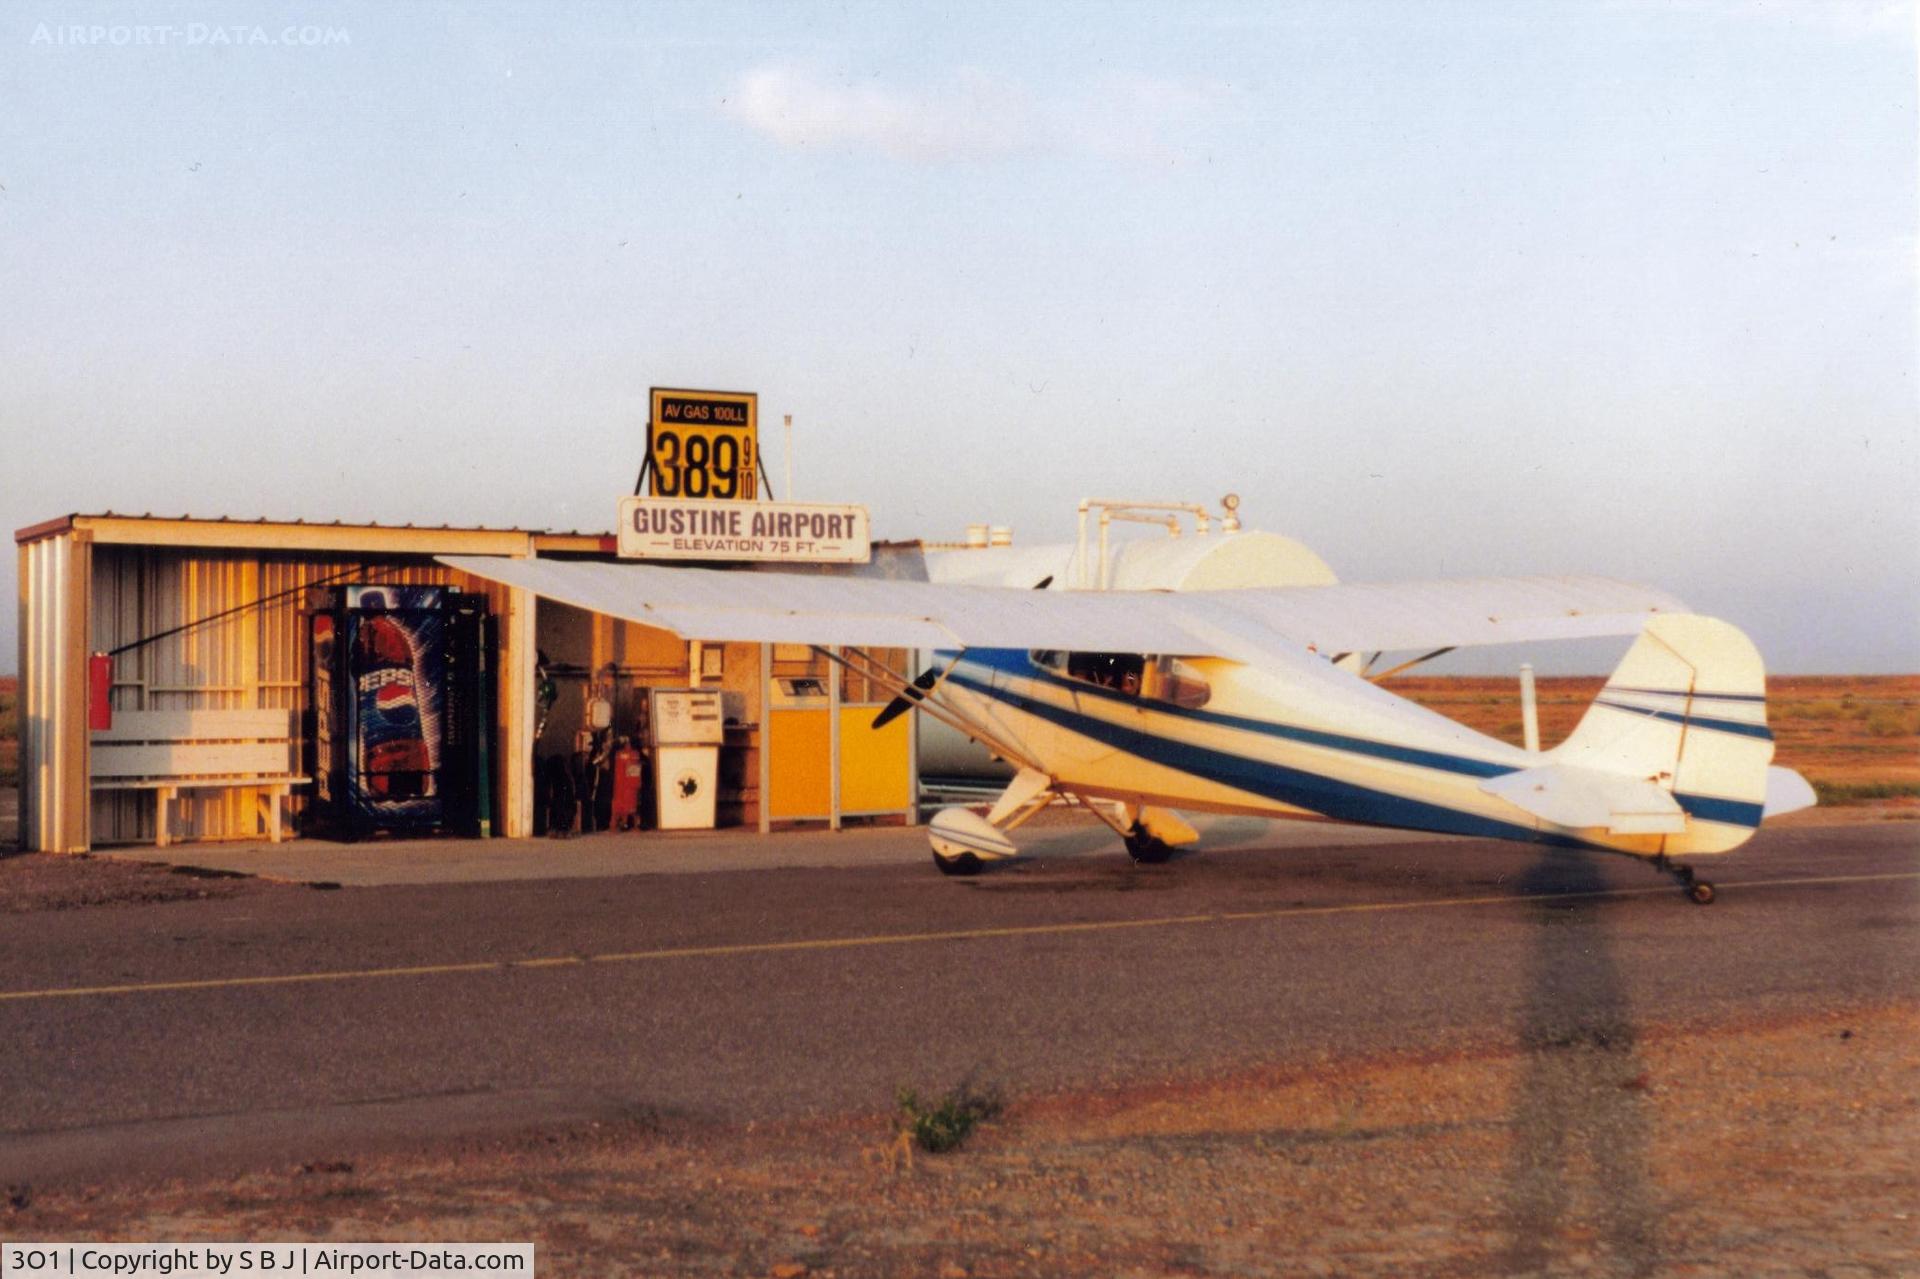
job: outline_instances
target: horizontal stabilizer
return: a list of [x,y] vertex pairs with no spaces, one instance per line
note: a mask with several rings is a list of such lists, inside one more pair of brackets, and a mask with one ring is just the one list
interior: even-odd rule
[[1480,789],[1503,799],[1534,816],[1558,826],[1573,829],[1605,828],[1611,835],[1681,834],[1686,828],[1686,815],[1671,793],[1645,779],[1562,764],[1550,764],[1481,781]]
[[1818,802],[1815,791],[1802,775],[1789,768],[1770,766],[1767,771],[1763,816],[1769,818],[1815,806]]

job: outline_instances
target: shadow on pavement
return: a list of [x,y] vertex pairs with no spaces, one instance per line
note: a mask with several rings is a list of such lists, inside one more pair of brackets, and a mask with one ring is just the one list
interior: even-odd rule
[[[1657,1263],[1658,1214],[1649,1166],[1651,1115],[1628,995],[1607,934],[1608,912],[1635,908],[1629,903],[1594,898],[1532,902],[1533,933],[1528,984],[1516,1032],[1525,1059],[1509,1114],[1512,1146],[1507,1173],[1504,1270],[1527,1275],[1565,1267],[1569,1259],[1554,1254],[1563,1239],[1589,1237],[1603,1273],[1649,1275]],[[1592,854],[1555,849],[1542,855],[1520,885],[1534,894],[1598,891],[1606,887]]]

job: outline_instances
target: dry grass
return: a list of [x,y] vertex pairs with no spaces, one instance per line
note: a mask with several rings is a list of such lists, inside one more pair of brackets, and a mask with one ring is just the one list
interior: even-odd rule
[[[1778,744],[1775,763],[1798,770],[1820,789],[1824,803],[1920,805],[1920,675],[1895,676],[1778,676],[1768,679],[1768,717]],[[1518,679],[1470,677],[1421,677],[1390,680],[1387,687],[1483,733],[1520,744]],[[1601,676],[1538,680],[1542,744],[1549,747],[1565,739],[1605,682]]]

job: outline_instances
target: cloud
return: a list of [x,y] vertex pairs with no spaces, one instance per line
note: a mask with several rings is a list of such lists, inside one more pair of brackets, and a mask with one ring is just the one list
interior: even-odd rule
[[1225,86],[1134,76],[1109,76],[1052,96],[1040,97],[1018,84],[975,69],[961,69],[941,84],[906,88],[828,77],[788,64],[770,64],[745,71],[726,100],[725,112],[747,127],[788,147],[878,152],[896,159],[927,163],[1037,152],[1077,152],[1154,161],[1177,161],[1185,151],[1173,138],[1225,97]]
[[1045,131],[1031,101],[1016,87],[968,70],[940,89],[898,90],[872,83],[832,82],[797,68],[776,65],[750,69],[727,100],[727,113],[749,127],[787,146],[876,150],[896,158],[926,160],[1000,155],[1038,147]]

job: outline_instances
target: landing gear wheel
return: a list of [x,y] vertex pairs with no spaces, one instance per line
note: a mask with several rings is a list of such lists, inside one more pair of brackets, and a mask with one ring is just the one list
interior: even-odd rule
[[1713,903],[1716,895],[1715,888],[1711,883],[1697,878],[1693,869],[1686,865],[1671,861],[1662,854],[1653,860],[1657,868],[1673,876],[1692,902],[1703,906]]
[[950,857],[935,852],[933,856],[936,866],[944,876],[964,877],[976,875],[981,871],[983,864],[978,856],[970,852],[966,852]]
[[1124,838],[1125,845],[1131,859],[1137,864],[1158,864],[1166,862],[1172,855],[1174,848],[1136,825]]

